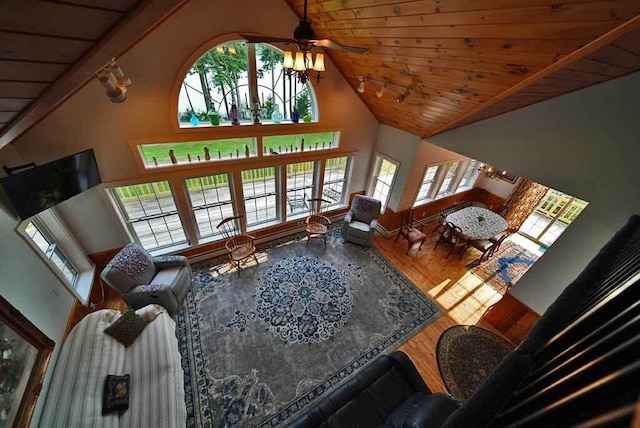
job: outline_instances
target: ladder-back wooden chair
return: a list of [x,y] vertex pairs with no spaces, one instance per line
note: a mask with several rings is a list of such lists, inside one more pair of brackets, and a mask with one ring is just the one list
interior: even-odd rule
[[461,239],[464,240],[462,234],[462,230],[457,226],[449,222],[445,222],[445,230],[442,234],[437,240],[433,250],[435,250],[442,241],[451,245],[451,248],[449,252],[446,257],[448,258],[456,247]]
[[229,258],[233,266],[236,267],[238,276],[240,276],[241,264],[246,258],[253,257],[257,263],[259,263],[255,254],[256,250],[254,242],[255,238],[250,235],[241,233],[241,223],[243,216],[237,216],[233,217],[228,217],[224,219],[217,225],[217,229],[220,230],[226,241],[225,246],[227,250]]
[[424,231],[425,224],[419,220],[414,220],[415,209],[411,207],[405,214],[402,225],[394,242],[396,242],[401,235],[408,241],[408,245],[406,254],[407,256],[413,245],[420,241],[420,245],[417,251],[420,251],[426,239]]
[[332,222],[323,214],[331,202],[325,199],[319,198],[312,198],[307,200],[310,204],[311,214],[305,220],[307,236],[307,245],[312,238],[320,238],[324,241],[324,246],[326,249],[326,235]]

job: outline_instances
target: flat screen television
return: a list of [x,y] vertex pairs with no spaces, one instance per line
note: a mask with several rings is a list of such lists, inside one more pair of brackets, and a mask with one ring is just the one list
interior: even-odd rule
[[22,219],[26,219],[97,185],[101,183],[100,175],[93,150],[89,149],[85,151],[25,170],[21,171],[0,179],[0,184],[15,213]]

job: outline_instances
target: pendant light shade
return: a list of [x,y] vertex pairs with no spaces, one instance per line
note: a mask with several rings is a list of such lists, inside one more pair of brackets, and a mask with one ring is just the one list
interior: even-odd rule
[[306,69],[305,65],[304,56],[302,52],[297,52],[296,55],[293,69],[296,71],[303,71]]
[[291,51],[285,51],[284,53],[283,68],[288,69],[292,69],[294,66],[293,56]]
[[323,72],[325,71],[324,59],[324,55],[321,53],[317,53],[316,58],[313,68],[314,71]]
[[313,58],[311,52],[307,52],[306,54],[305,63],[305,68],[308,69],[312,69],[313,67]]

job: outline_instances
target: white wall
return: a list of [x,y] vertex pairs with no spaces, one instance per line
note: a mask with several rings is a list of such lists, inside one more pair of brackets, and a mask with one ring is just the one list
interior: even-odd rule
[[[49,381],[54,368],[73,301],[73,296],[26,242],[14,231],[19,222],[11,216],[5,210],[0,204],[0,294],[46,335],[55,342],[56,346],[48,367],[43,388],[32,419],[32,427],[37,425],[49,385]],[[12,149],[9,145],[2,160],[7,160]],[[19,162],[20,158],[11,152],[11,159]]]
[[[408,178],[412,168],[417,148],[420,143],[420,137],[392,127],[387,125],[381,124],[378,129],[375,150],[400,163],[397,169],[396,175],[393,187],[391,191],[387,207],[396,212],[399,211],[398,207]],[[368,175],[371,176],[371,170]],[[372,161],[371,166],[374,166]]]
[[506,199],[510,196],[516,183],[511,183],[507,181],[499,179],[491,179],[481,174],[480,175],[475,183],[475,187],[482,188],[496,195]]
[[524,108],[438,135],[429,139],[431,143],[477,158],[589,202],[586,209],[513,289],[512,294],[539,313],[543,312],[607,241],[625,223],[629,216],[640,212],[640,199],[638,195],[638,161],[640,157],[640,121],[638,117],[638,95],[640,91],[640,72]]
[[[158,28],[119,59],[119,63],[133,81],[125,103],[111,104],[97,80],[92,81],[69,100],[14,143],[16,149],[26,161],[44,162],[90,148],[94,148],[103,182],[125,180],[140,177],[126,140],[132,139],[174,136],[175,115],[171,113],[172,92],[180,70],[189,57],[205,43],[224,34],[250,32],[274,36],[290,37],[299,20],[283,0],[248,0],[239,5],[232,2],[204,0],[192,0]],[[350,191],[364,190],[378,123],[332,62],[327,58],[325,78],[315,87],[320,113],[320,124],[343,129],[340,143],[341,149],[357,151]],[[62,211],[64,218],[89,252],[101,251],[122,245],[120,227],[114,218],[100,214],[104,209],[103,202],[97,197],[89,196],[70,200]],[[92,233],[98,220],[101,230]]]

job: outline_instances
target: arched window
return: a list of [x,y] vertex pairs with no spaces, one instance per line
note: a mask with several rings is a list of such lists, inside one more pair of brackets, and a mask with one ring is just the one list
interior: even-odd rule
[[178,102],[178,121],[181,128],[238,124],[252,124],[258,119],[262,124],[296,122],[316,122],[318,117],[318,108],[313,87],[308,83],[302,84],[294,77],[290,78],[282,68],[283,53],[279,48],[266,44],[249,44],[243,41],[232,41],[217,45],[200,57],[191,67],[185,77],[180,90]]

